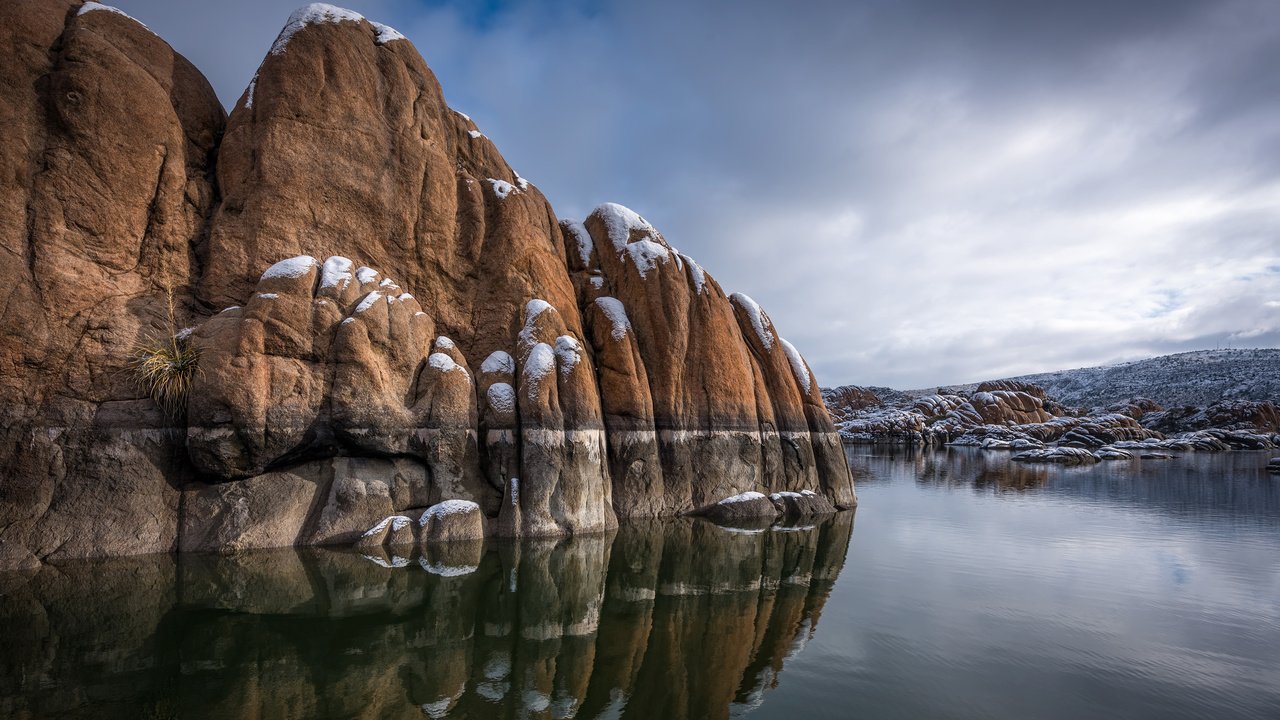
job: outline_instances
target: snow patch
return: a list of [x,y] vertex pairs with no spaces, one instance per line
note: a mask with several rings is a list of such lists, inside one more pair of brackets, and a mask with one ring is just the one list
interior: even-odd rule
[[597,275],[589,277],[589,281],[593,288],[597,289],[601,289],[604,284],[604,277]]
[[502,373],[508,375],[513,375],[515,371],[515,364],[511,355],[504,351],[498,350],[491,353],[481,365],[481,371],[485,373]]
[[402,515],[392,515],[387,517],[363,533],[363,537],[369,537],[379,533],[391,526],[392,531],[398,531],[407,526],[411,519]]
[[504,199],[513,193],[518,192],[515,186],[508,182],[503,180],[492,178],[487,178],[487,180],[492,186],[496,195],[500,199]]
[[456,346],[454,342],[449,338],[445,336],[439,336],[434,342],[434,347],[438,349],[454,349]]
[[695,294],[702,294],[706,284],[705,272],[701,266],[694,260],[688,256],[682,254],[678,256],[688,265],[694,286]]
[[510,501],[513,506],[517,505],[519,501],[519,479],[514,477],[510,479]]
[[118,8],[97,2],[90,1],[83,4],[77,12],[77,16],[81,16],[89,12],[98,11],[104,11],[113,13],[124,17],[136,23],[145,29],[150,30],[147,26]]
[[480,508],[477,503],[471,501],[459,499],[449,499],[431,506],[424,511],[418,521],[420,526],[425,526],[430,518],[440,518],[451,515],[473,512],[479,512]]
[[431,353],[428,359],[429,366],[435,369],[446,373],[456,371],[460,371],[465,375],[469,375],[465,368],[455,362],[451,356],[441,352]]
[[259,74],[255,73],[247,89],[245,107],[248,109],[253,107],[257,79]]
[[626,245],[625,251],[631,258],[639,273],[642,278],[646,277],[648,272],[654,269],[660,262],[664,262],[670,258],[670,254],[666,248],[654,241],[645,239],[636,241]]
[[533,346],[524,364],[523,376],[528,386],[529,397],[536,400],[538,388],[542,380],[553,372],[555,365],[555,352],[547,343],[538,343]]
[[324,263],[321,270],[320,288],[335,288],[339,290],[343,289],[353,280],[353,263],[350,259],[340,256],[330,256]]
[[559,362],[561,374],[568,375],[581,362],[581,346],[573,336],[563,335],[556,338],[555,354]]
[[268,300],[273,300],[278,298],[278,294],[274,293],[258,293],[255,297]]
[[393,27],[378,22],[370,21],[377,32],[375,39],[376,45],[383,45],[396,40],[406,40],[407,38]]
[[362,266],[356,270],[356,280],[362,285],[374,282],[379,274],[377,270],[366,266]]
[[515,392],[513,388],[510,384],[503,382],[498,382],[490,386],[486,395],[489,406],[500,412],[507,413],[514,412],[516,401]]
[[364,299],[359,303],[355,309],[354,313],[359,313],[363,312],[371,307],[383,296],[378,291],[372,291],[366,295]]
[[594,249],[594,244],[592,239],[584,224],[578,221],[568,220],[564,220],[565,227],[574,238],[576,242],[580,259],[585,267],[589,267],[591,254]]
[[484,134],[477,130],[471,130],[467,132],[471,138],[476,139],[484,137]]
[[760,306],[750,297],[742,293],[733,293],[730,298],[745,310],[758,337],[766,349],[771,349],[774,339],[774,334],[768,329],[766,316]]
[[272,265],[261,275],[260,280],[264,280],[280,278],[288,278],[293,279],[301,277],[311,271],[317,263],[316,259],[308,255],[302,255],[280,261]]
[[453,112],[469,122],[473,122],[471,117],[464,113],[454,108],[450,108]]
[[809,393],[811,389],[812,383],[811,375],[802,357],[796,348],[787,340],[779,338],[779,340],[789,361],[793,374],[802,387],[805,394]]
[[723,505],[766,499],[765,495],[759,492],[753,491],[748,491],[722,499],[716,504]]
[[622,340],[632,328],[622,302],[612,297],[604,297],[596,298],[595,303],[605,314],[612,324],[611,335],[615,340]]
[[173,336],[175,340],[182,341],[188,340],[195,330],[195,327],[187,327],[180,330]]
[[365,19],[360,13],[323,3],[313,3],[298,9],[293,12],[270,49],[269,54],[278,55],[284,52],[291,38],[302,29],[309,25],[323,23],[358,22]]

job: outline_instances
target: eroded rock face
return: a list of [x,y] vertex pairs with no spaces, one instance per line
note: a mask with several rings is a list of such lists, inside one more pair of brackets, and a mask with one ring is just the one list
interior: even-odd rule
[[29,563],[40,557],[167,550],[175,545],[181,453],[175,453],[174,428],[135,387],[124,367],[137,340],[168,333],[166,288],[173,290],[178,324],[190,318],[189,292],[200,275],[203,233],[215,203],[214,157],[226,114],[203,76],[152,32],[128,16],[91,4],[49,0],[0,5],[0,121],[5,129],[0,155],[0,280],[5,295],[0,316],[0,508],[0,566]]
[[[535,186],[515,172],[469,118],[448,108],[438,83],[413,45],[391,29],[330,6],[310,5],[292,16],[228,118],[200,73],[137,21],[104,5],[52,2],[7,4],[3,9],[5,127],[0,239],[10,251],[0,263],[10,293],[4,309],[0,382],[5,391],[0,459],[9,481],[0,490],[0,565],[29,563],[52,553],[94,555],[175,549],[233,549],[294,543],[350,543],[381,518],[455,499],[477,503],[487,530],[517,537],[608,530],[622,518],[692,513],[744,492],[816,492],[833,509],[856,503],[840,442],[809,367],[752,299],[725,293],[714,279],[633,211],[604,204],[581,223],[561,221]],[[125,363],[136,340],[167,336],[187,326],[201,362],[183,418],[166,418],[134,384]]]

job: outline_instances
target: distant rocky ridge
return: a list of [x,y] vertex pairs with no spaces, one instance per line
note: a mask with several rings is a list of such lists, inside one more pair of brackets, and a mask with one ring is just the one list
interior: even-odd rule
[[[1042,386],[1048,395],[1067,405],[1091,408],[1112,405],[1134,397],[1146,397],[1166,407],[1181,406],[1205,406],[1221,400],[1235,400],[1280,402],[1280,349],[1223,349],[1187,352],[1110,365],[1019,376],[1008,380]],[[978,384],[950,386],[958,392],[972,392]],[[907,392],[913,395],[928,394],[934,391],[917,390]]]
[[[41,559],[174,550],[228,550],[277,545],[354,543],[386,518],[409,518],[413,543],[441,535],[547,536],[607,530],[626,518],[723,511],[722,501],[749,495],[755,513],[830,512],[857,502],[841,444],[808,365],[753,299],[730,293],[642,217],[620,205],[603,204],[582,221],[560,220],[535,185],[517,173],[469,118],[449,108],[436,80],[412,44],[395,30],[334,6],[314,4],[294,12],[228,117],[201,73],[141,23],[109,6],[65,0],[31,0],[0,5],[0,108],[8,137],[0,149],[4,301],[0,358],[0,567],[31,564]],[[129,355],[138,341],[179,332],[167,320],[168,294],[200,365],[182,418],[166,417],[130,375]],[[443,519],[438,506],[452,500],[474,503],[481,519],[463,512]]]
[[1053,397],[1045,388],[1019,379],[984,382],[968,389],[952,387],[924,395],[894,392],[883,398],[868,388],[849,386],[822,391],[845,442],[921,445],[956,445],[1024,451],[1015,460],[1074,463],[1127,459],[1134,456],[1163,457],[1170,451],[1248,449],[1267,449],[1280,446],[1280,409],[1269,401],[1221,400],[1205,407],[1185,406],[1166,408],[1149,398],[1135,397],[1104,407],[1072,407]]

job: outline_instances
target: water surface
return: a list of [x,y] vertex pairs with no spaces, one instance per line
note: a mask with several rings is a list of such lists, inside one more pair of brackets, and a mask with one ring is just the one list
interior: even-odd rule
[[35,574],[0,574],[0,717],[15,718],[762,718],[1276,718],[1280,702],[1280,481],[1266,475],[1264,454],[1236,453],[1071,468],[1018,466],[1005,453],[967,449],[883,455],[852,447],[848,453],[859,484],[860,508],[807,526],[721,528],[699,519],[641,523],[609,535],[554,542],[466,544],[401,558],[319,550],[130,558],[49,566]]

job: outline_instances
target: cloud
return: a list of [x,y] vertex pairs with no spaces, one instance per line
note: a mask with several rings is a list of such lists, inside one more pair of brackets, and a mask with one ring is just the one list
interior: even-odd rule
[[[404,31],[439,76],[451,103],[470,114],[524,176],[536,182],[563,216],[580,217],[601,201],[621,201],[642,213],[729,289],[751,293],[806,356],[824,384],[853,383],[918,387],[1090,364],[1221,344],[1275,346],[1280,336],[1275,305],[1280,295],[1280,57],[1280,5],[1265,0],[1039,3],[986,0],[978,2],[738,3],[410,3],[350,2],[352,8]],[[202,68],[228,106],[238,97],[295,2],[233,0],[198,4],[119,0],[122,7],[152,27]]]

